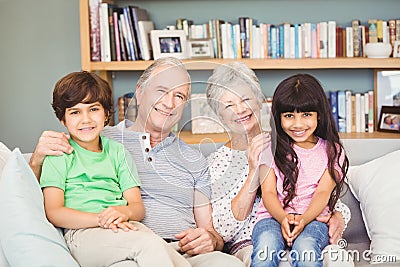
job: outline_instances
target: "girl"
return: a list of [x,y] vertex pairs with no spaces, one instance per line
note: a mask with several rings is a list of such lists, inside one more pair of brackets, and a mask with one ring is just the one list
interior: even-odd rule
[[[252,255],[252,266],[277,266],[287,247],[293,249],[290,253],[294,266],[322,266],[321,251],[329,243],[328,226],[324,223],[315,220],[317,216],[329,214],[333,209],[339,197],[348,167],[348,161],[339,137],[328,100],[319,81],[309,74],[298,74],[286,79],[279,84],[273,96],[272,107],[272,118],[275,124],[276,140],[272,139],[272,145],[276,150],[271,168],[262,160],[269,157],[260,157],[260,179],[262,194],[262,202],[257,213],[257,222],[253,230],[252,239],[254,249]],[[262,153],[272,153],[266,151]]]

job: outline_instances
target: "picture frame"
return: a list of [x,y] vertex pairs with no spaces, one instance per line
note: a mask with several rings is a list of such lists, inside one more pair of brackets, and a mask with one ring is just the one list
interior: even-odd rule
[[394,44],[393,51],[393,58],[400,58],[400,41],[396,41]]
[[212,40],[208,38],[204,39],[189,39],[188,42],[188,52],[189,58],[214,58],[214,50]]
[[378,117],[381,112],[381,106],[400,106],[400,69],[395,70],[385,69],[378,69],[374,71],[375,101],[375,124],[378,125]]
[[400,133],[400,106],[394,107],[396,106],[382,106],[380,115],[379,119],[378,130],[379,131],[385,132]]
[[159,58],[164,57],[172,56],[181,59],[187,59],[187,44],[186,35],[184,30],[152,30],[150,33],[152,47],[153,49],[153,57],[155,60]]

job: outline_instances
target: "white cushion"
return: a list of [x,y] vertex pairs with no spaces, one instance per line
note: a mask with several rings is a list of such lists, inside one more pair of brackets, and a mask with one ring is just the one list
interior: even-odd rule
[[348,181],[352,192],[359,201],[362,214],[368,234],[371,240],[372,262],[378,262],[382,255],[397,257],[398,262],[400,259],[400,233],[399,229],[400,217],[400,173],[399,169],[400,157],[400,149],[361,165],[350,167],[348,175]]
[[4,167],[0,182],[0,214],[6,215],[0,219],[0,238],[4,253],[8,262],[12,266],[57,266],[61,267],[70,266],[79,266],[70,254],[64,239],[53,225],[46,220],[44,208],[42,192],[35,176],[19,150],[15,149],[10,156],[8,161]]
[[[3,169],[10,155],[11,155],[11,151],[9,150],[7,146],[5,146],[1,141],[0,144],[0,176],[1,176]],[[0,267],[9,267],[9,265],[5,257],[0,243]]]
[[1,141],[0,143],[0,176],[2,173],[2,171],[8,159],[11,154],[11,152],[7,146],[5,146]]

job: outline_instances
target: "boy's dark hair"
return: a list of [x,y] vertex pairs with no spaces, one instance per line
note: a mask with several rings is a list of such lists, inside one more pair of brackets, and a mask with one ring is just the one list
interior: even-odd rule
[[103,79],[94,73],[84,71],[76,72],[68,74],[60,79],[55,85],[53,92],[53,99],[52,106],[58,119],[63,122],[66,109],[74,106],[79,103],[90,104],[98,101],[103,107],[107,118],[106,123],[108,123],[113,113],[113,102],[111,89],[108,83]]
[[[276,147],[276,152],[274,158],[277,166],[284,176],[283,189],[287,193],[284,199],[284,207],[288,207],[290,202],[296,196],[296,185],[299,172],[298,167],[298,158],[292,147],[293,141],[283,130],[281,124],[281,114],[288,112],[317,112],[318,118],[318,124],[314,134],[319,137],[327,141],[328,170],[336,185],[332,193],[328,204],[331,211],[340,196],[340,193],[343,187],[344,179],[347,173],[349,162],[339,138],[339,136],[327,96],[318,80],[312,76],[307,74],[296,74],[282,81],[277,87],[273,96],[271,111],[272,111],[271,124],[276,138],[272,139],[273,147]],[[342,179],[339,179],[335,174],[335,163],[340,167]],[[344,156],[344,161],[341,165],[339,159]]]

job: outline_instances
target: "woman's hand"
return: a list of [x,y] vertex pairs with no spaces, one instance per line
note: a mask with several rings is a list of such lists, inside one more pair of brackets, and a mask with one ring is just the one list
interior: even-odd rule
[[328,224],[329,230],[329,234],[330,240],[328,241],[332,244],[337,244],[337,243],[342,237],[343,232],[345,228],[345,223],[343,217],[341,213],[337,211],[335,211],[332,215],[322,216],[316,217],[317,221],[323,222]]
[[249,169],[254,169],[258,167],[260,153],[264,150],[265,150],[271,146],[271,138],[269,133],[261,133],[253,138],[247,151],[248,162],[249,164]]

